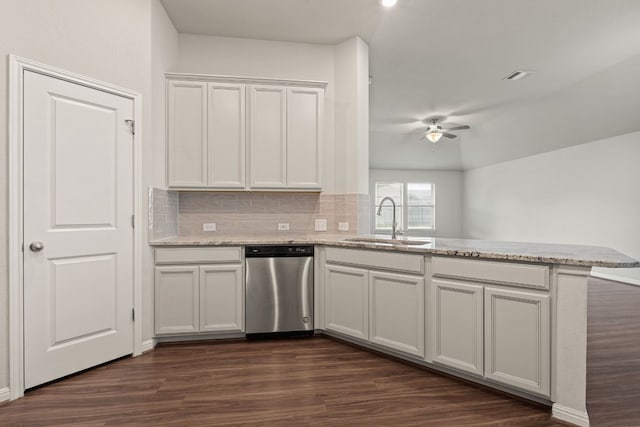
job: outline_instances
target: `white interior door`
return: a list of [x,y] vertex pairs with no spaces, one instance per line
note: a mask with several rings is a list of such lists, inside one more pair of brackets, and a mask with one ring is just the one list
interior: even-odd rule
[[131,222],[133,210],[133,135],[125,120],[133,119],[133,101],[120,96],[25,70],[24,81],[24,340],[25,389],[96,365],[133,352],[133,232]]

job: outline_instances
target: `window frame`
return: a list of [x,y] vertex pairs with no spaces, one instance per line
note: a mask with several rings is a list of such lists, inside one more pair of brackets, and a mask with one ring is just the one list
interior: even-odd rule
[[[380,229],[377,227],[376,218],[378,206],[377,202],[378,196],[378,184],[386,185],[402,184],[402,200],[396,203],[401,209],[401,218],[398,222],[402,226],[398,228],[404,234],[421,236],[435,233],[436,229],[436,185],[432,182],[420,182],[416,180],[406,181],[374,181],[373,205],[374,209],[373,216],[373,229],[376,234],[391,234],[391,229]],[[409,208],[408,200],[409,198],[408,188],[409,184],[429,184],[431,187],[431,204],[423,205],[413,205],[420,207],[431,207],[433,210],[433,216],[432,227],[422,228],[409,228],[408,224]]]

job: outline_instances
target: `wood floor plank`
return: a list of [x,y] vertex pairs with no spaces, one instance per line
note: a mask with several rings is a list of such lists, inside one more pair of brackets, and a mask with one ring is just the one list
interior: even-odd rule
[[[548,408],[433,372],[324,337],[308,339],[247,342],[243,341],[167,344],[158,346],[156,350],[137,358],[126,358],[65,379],[30,392],[24,398],[0,406],[0,426],[257,426],[350,426],[354,425],[403,426],[522,426],[548,427],[565,425],[551,420]],[[640,426],[640,340],[640,288],[594,280],[590,282],[588,369],[588,406],[593,426]]]

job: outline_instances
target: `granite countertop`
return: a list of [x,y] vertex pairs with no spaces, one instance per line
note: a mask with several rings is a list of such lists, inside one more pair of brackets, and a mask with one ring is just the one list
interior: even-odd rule
[[546,264],[554,264],[616,268],[633,268],[640,267],[639,261],[610,248],[594,246],[536,243],[489,241],[483,240],[436,238],[426,237],[406,238],[405,240],[429,241],[428,243],[412,245],[355,241],[350,239],[367,238],[389,239],[389,236],[353,236],[322,234],[315,234],[306,236],[286,237],[266,236],[262,238],[258,237],[205,239],[198,237],[176,237],[148,242],[151,246],[158,247],[187,246],[220,246],[266,244],[312,244],[343,247],[388,250],[413,253],[465,257],[526,262]]

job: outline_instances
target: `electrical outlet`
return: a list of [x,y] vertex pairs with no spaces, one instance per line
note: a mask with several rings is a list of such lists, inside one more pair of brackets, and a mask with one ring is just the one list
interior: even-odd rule
[[338,226],[339,231],[349,231],[349,223],[347,222],[340,222],[339,221]]
[[203,226],[203,231],[207,232],[211,232],[216,231],[217,227],[216,228],[216,223],[204,223]]
[[327,219],[316,219],[315,222],[315,231],[327,231]]
[[281,231],[288,231],[289,229],[289,223],[279,223],[278,226],[278,230]]

